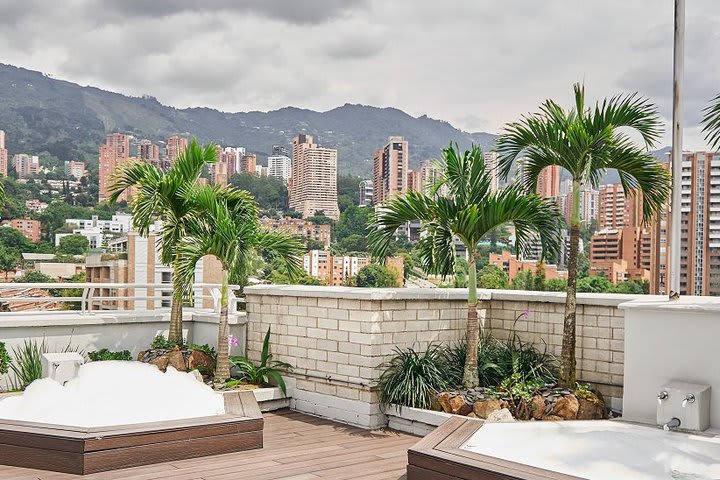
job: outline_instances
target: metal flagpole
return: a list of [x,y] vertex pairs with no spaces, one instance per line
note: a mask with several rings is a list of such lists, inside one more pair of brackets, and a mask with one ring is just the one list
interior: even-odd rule
[[[671,219],[671,234],[670,243],[671,253],[669,265],[670,269],[670,282],[669,295],[670,301],[679,298],[680,286],[681,244],[681,190],[682,168],[682,88],[684,69],[685,6],[685,0],[675,0],[674,13],[674,43],[673,58],[674,62],[673,77],[673,105],[671,166],[672,180]],[[688,272],[688,283],[690,278]]]

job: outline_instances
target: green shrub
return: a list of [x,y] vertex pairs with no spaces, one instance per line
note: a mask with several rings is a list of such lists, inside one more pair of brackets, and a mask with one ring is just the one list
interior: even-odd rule
[[395,355],[387,362],[380,366],[383,370],[377,383],[380,401],[383,405],[394,404],[419,408],[429,408],[431,403],[431,396],[438,392],[450,388],[454,382],[454,377],[452,373],[448,373],[444,349],[437,345],[430,345],[425,352],[420,353],[411,348],[405,350],[395,349]]
[[0,342],[0,374],[7,374],[9,370],[11,362],[11,358],[7,351],[6,346],[4,342]]
[[269,351],[270,328],[269,327],[264,338],[260,364],[256,365],[250,360],[245,357],[239,356],[232,356],[228,359],[235,368],[234,380],[225,383],[226,387],[231,387],[241,383],[246,383],[258,385],[268,385],[273,380],[281,390],[284,396],[286,393],[286,386],[280,372],[292,370],[293,366],[285,362],[273,361],[272,356]]
[[[498,362],[503,356],[504,345],[489,333],[487,332],[480,336],[478,344],[478,361],[477,361],[480,385],[484,386],[497,385],[506,375],[506,373]],[[453,385],[460,385],[462,381],[466,356],[466,345],[464,341],[446,348],[445,355],[447,362],[447,370],[449,374],[449,379]]]
[[107,361],[112,360],[131,361],[132,357],[130,351],[126,350],[120,351],[110,351],[106,348],[100,349],[102,350],[88,352],[88,356],[91,361]]
[[156,349],[165,349],[169,350],[174,349],[175,346],[183,346],[176,343],[178,342],[171,341],[167,339],[162,335],[157,335],[151,343],[151,348]]

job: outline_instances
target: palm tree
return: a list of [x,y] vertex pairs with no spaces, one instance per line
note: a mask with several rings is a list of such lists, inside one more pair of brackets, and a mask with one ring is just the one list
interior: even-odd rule
[[[560,383],[566,387],[574,387],[576,381],[575,338],[576,326],[576,289],[580,222],[580,189],[587,185],[597,188],[604,173],[609,169],[617,170],[626,195],[637,195],[642,201],[644,222],[650,221],[666,204],[670,186],[669,173],[645,150],[655,144],[662,134],[662,123],[654,105],[636,94],[620,95],[596,103],[592,108],[585,105],[584,85],[574,84],[575,107],[567,111],[554,101],[548,100],[541,105],[539,113],[524,116],[519,122],[509,123],[497,142],[501,175],[507,177],[514,161],[521,160],[518,169],[518,182],[528,192],[535,192],[540,173],[549,166],[558,165],[572,175],[572,194],[570,228],[570,249],[560,376]],[[644,145],[636,145],[625,130],[633,131],[642,138]]]
[[[455,240],[460,240],[466,247],[468,258],[468,315],[466,339],[466,363],[464,367],[463,384],[470,389],[479,383],[477,361],[479,329],[477,313],[477,280],[476,269],[479,241],[494,228],[509,223],[515,226],[518,251],[526,250],[538,235],[541,243],[543,254],[553,256],[558,252],[560,243],[560,214],[555,204],[534,194],[527,194],[515,186],[495,191],[491,187],[491,173],[485,164],[481,150],[474,145],[469,151],[460,152],[458,145],[444,149],[440,164],[443,169],[442,178],[428,193],[410,192],[392,199],[377,210],[369,237],[370,249],[376,257],[384,258],[398,228],[409,221],[418,220],[422,222],[422,232],[418,247],[422,266],[426,272],[446,276],[453,273],[457,262]],[[440,196],[441,189],[447,192]]]
[[[176,249],[186,232],[186,222],[194,207],[194,202],[186,194],[187,190],[195,185],[203,171],[204,165],[217,161],[217,146],[210,144],[202,147],[193,139],[185,151],[181,152],[173,165],[166,172],[147,162],[137,162],[119,166],[116,172],[114,184],[110,187],[111,193],[110,200],[113,204],[124,191],[132,190],[132,205],[133,227],[142,235],[147,235],[156,219],[163,222],[159,240],[161,262],[173,267],[173,289],[168,340],[183,345],[182,310],[186,289],[177,273],[178,265]],[[192,283],[193,279],[185,280]]]
[[720,94],[712,100],[710,105],[704,109],[705,114],[702,120],[702,124],[704,125],[703,130],[706,134],[705,138],[709,143],[711,148],[717,148],[720,144]]
[[179,264],[178,273],[183,285],[190,285],[197,262],[205,255],[215,256],[222,265],[221,309],[219,325],[215,383],[225,382],[230,376],[229,366],[228,286],[230,280],[243,283],[250,273],[254,255],[260,253],[278,262],[293,277],[301,272],[300,256],[304,253],[304,244],[294,237],[281,232],[263,231],[258,220],[258,207],[253,197],[246,191],[215,186],[198,186],[187,190],[187,196],[196,206],[187,224],[186,235],[179,244],[178,253]]

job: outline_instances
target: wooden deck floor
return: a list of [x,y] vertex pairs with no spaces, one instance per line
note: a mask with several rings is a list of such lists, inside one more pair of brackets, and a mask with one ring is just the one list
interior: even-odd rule
[[72,480],[76,479],[107,480],[121,479],[134,480],[234,480],[240,478],[259,480],[281,479],[290,480],[312,480],[323,479],[346,480],[352,479],[375,480],[404,480],[407,461],[407,450],[418,441],[418,437],[391,431],[368,431],[289,411],[265,414],[265,444],[264,449],[237,453],[172,462],[82,476],[78,476],[59,473],[0,466],[0,480]]

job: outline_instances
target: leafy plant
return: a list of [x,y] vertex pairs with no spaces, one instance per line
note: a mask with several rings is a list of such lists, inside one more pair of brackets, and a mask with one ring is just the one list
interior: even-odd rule
[[[503,347],[502,343],[500,342],[487,331],[479,338],[478,347],[478,358],[477,362],[478,368],[479,385],[486,386],[497,385],[506,375],[499,363]],[[459,385],[462,379],[466,356],[466,347],[465,342],[461,342],[447,348],[445,354],[447,365],[447,370],[449,379],[453,385]]]
[[156,349],[165,349],[169,350],[174,349],[175,346],[183,346],[175,341],[167,340],[163,335],[159,335],[155,337],[151,343],[151,348]]
[[286,393],[286,385],[280,373],[294,368],[289,363],[272,360],[272,355],[269,351],[270,328],[269,327],[264,338],[260,364],[256,365],[250,360],[242,356],[231,356],[229,359],[231,364],[235,366],[237,379],[251,384],[266,385],[274,381],[281,390],[284,396]]
[[10,366],[12,360],[7,351],[6,346],[4,342],[0,342],[0,374],[4,374],[8,373]]
[[383,370],[377,383],[380,402],[384,405],[393,404],[418,408],[429,408],[432,395],[450,387],[458,379],[463,377],[456,371],[449,375],[446,368],[445,350],[440,345],[430,345],[425,352],[420,353],[411,348],[403,350],[395,348],[395,354],[390,360],[379,367]]
[[555,356],[547,351],[547,346],[542,350],[538,349],[535,345],[523,342],[514,330],[508,339],[503,345],[497,362],[503,372],[508,376],[517,374],[525,381],[537,380],[543,383],[555,383],[557,380],[558,362]]
[[127,361],[131,361],[132,357],[130,351],[126,350],[120,351],[110,351],[106,348],[100,349],[102,350],[88,352],[88,356],[91,361],[107,361],[114,360]]

